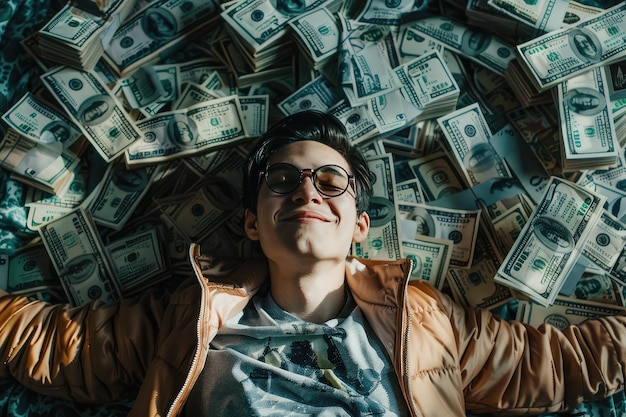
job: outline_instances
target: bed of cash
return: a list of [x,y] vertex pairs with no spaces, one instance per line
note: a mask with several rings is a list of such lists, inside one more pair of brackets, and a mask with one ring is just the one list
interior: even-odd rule
[[94,300],[110,302],[189,276],[187,245],[197,241],[208,255],[247,258],[259,254],[242,233],[241,176],[247,153],[272,122],[303,109],[318,109],[335,115],[346,125],[351,141],[366,153],[375,191],[370,209],[371,229],[368,240],[353,245],[353,255],[378,260],[412,258],[412,279],[424,279],[465,305],[496,309],[517,299],[517,319],[536,324],[547,322],[561,327],[593,316],[623,311],[626,301],[626,116],[626,4],[620,1],[508,0],[239,0],[220,3],[216,0],[73,0],[22,43],[25,52],[37,62],[42,74],[35,87],[14,101],[2,116],[6,133],[0,143],[0,165],[22,186],[29,238],[16,252],[0,254],[0,286],[11,292],[78,305]]

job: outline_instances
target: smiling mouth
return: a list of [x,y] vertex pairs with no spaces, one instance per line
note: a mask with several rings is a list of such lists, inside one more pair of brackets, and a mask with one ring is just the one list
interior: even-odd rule
[[328,222],[332,221],[326,216],[318,213],[312,212],[295,212],[279,218],[279,221],[284,222],[294,221],[299,222],[311,222],[315,221]]

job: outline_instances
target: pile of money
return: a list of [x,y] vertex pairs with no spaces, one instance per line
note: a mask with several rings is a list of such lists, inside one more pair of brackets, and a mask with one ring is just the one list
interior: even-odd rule
[[[622,2],[606,0],[602,7],[573,1],[470,0],[385,1],[381,0],[246,0],[220,1],[144,0],[96,3],[80,0],[67,5],[35,35],[21,41],[41,69],[41,77],[29,93],[16,99],[1,113],[5,134],[0,142],[0,165],[22,183],[31,239],[0,268],[0,285],[14,292],[78,305],[95,299],[109,302],[159,286],[173,287],[190,274],[186,251],[194,241],[210,256],[260,257],[259,249],[242,233],[242,175],[248,151],[276,119],[313,108],[334,115],[345,125],[351,142],[365,154],[373,180],[370,234],[365,241],[353,244],[352,255],[381,260],[412,259],[411,279],[424,279],[465,305],[497,309],[512,301],[520,302],[519,317],[526,322],[548,321],[558,326],[594,314],[608,314],[626,307],[626,69]],[[585,61],[573,42],[582,42],[581,33],[597,36],[598,59]],[[63,28],[58,17],[68,9],[86,21],[84,30]],[[47,33],[60,33],[51,46]],[[105,20],[105,29],[88,29]],[[84,38],[79,42],[73,38],[78,30]]]

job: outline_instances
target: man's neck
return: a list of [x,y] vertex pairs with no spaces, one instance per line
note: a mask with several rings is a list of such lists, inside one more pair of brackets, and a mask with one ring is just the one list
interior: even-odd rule
[[345,282],[345,264],[341,263],[328,266],[320,264],[311,269],[296,268],[298,269],[285,268],[285,265],[270,264],[271,293],[274,300],[281,308],[305,321],[317,323],[322,323],[336,317],[341,311],[346,303]]

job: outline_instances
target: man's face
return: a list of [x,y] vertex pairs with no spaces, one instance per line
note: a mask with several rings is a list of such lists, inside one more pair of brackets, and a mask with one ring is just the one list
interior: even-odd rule
[[[361,241],[366,237],[369,226],[369,217],[365,213],[357,217],[354,191],[351,186],[340,196],[329,198],[320,194],[314,186],[310,174],[306,172],[303,181],[297,189],[289,194],[280,195],[270,190],[264,180],[260,182],[256,216],[246,209],[245,227],[249,238],[259,240],[264,253],[271,262],[302,262],[308,260],[322,260],[343,261],[347,255],[353,241]],[[317,168],[323,165],[334,164],[341,166],[351,173],[347,162],[337,151],[326,145],[313,141],[301,141],[287,146],[272,154],[269,165],[281,162],[289,163],[301,169]]]

